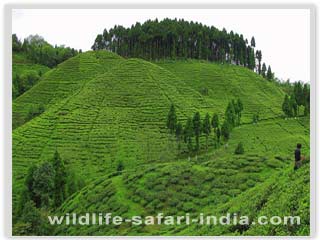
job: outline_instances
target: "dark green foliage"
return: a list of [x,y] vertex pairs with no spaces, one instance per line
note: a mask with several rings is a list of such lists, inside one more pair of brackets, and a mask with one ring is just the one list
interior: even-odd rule
[[38,201],[36,203],[36,207],[46,207],[50,206],[51,203],[50,203],[53,196],[53,192],[55,188],[55,172],[54,168],[51,163],[47,162],[43,162],[33,173],[33,184],[32,186],[35,197]]
[[193,148],[192,143],[192,138],[194,135],[194,128],[192,119],[189,117],[187,120],[184,130],[184,140],[186,144],[187,142],[187,146],[190,153],[191,152]]
[[260,74],[262,73],[261,64],[262,56],[262,52],[259,50],[257,50],[256,53],[256,57],[258,61],[257,71],[259,75]]
[[193,117],[193,125],[194,133],[196,141],[196,151],[199,150],[200,144],[199,145],[199,140],[201,132],[201,120],[200,113],[198,112],[196,112]]
[[36,207],[33,201],[26,201],[24,204],[23,211],[22,209],[21,217],[18,223],[14,225],[13,230],[13,235],[17,236],[34,235],[42,235],[43,233],[43,226],[41,214],[40,210],[36,208]]
[[212,122],[211,123],[213,128],[215,129],[219,127],[219,118],[218,114],[215,113],[212,118]]
[[211,126],[210,119],[210,115],[207,113],[203,122],[203,133],[205,134],[206,138],[206,149],[208,146],[208,138],[211,132]]
[[253,123],[258,123],[259,119],[259,113],[255,113],[254,115],[253,113],[252,122]]
[[234,153],[237,154],[244,154],[244,148],[242,142],[240,142],[237,146]]
[[243,110],[243,104],[241,100],[241,99],[238,98],[236,103],[233,102],[236,116],[237,116],[236,120],[236,124],[237,126],[240,125],[241,121],[241,114]]
[[269,64],[267,72],[266,77],[268,80],[272,80],[273,78],[273,73],[272,73],[270,65]]
[[255,39],[253,36],[251,39],[251,47],[255,48],[254,47],[256,46]]
[[292,110],[292,114],[293,116],[297,116],[298,114],[298,105],[294,96],[292,94],[290,97],[290,107]]
[[124,166],[122,162],[123,161],[119,161],[117,165],[117,171],[120,172],[124,170]]
[[221,131],[219,127],[215,129],[216,136],[217,138],[217,142],[220,143]]
[[68,59],[69,58],[74,56],[78,54],[78,51],[73,48],[66,47],[62,46],[53,46],[44,40],[41,36],[37,35],[31,35],[25,39],[24,38],[23,44],[14,33],[12,36],[13,45],[12,46],[12,50],[16,52],[23,52],[27,57],[27,58],[35,63],[40,64],[47,66],[51,68]]
[[267,69],[265,63],[263,63],[262,66],[261,73],[262,77],[266,78],[266,73]]
[[234,101],[230,102],[229,102],[225,112],[225,120],[231,128],[235,127],[236,125],[236,113],[235,108]]
[[225,138],[223,139],[228,140],[230,136],[230,133],[231,129],[230,124],[226,121],[224,121],[221,127],[221,135]]
[[238,65],[242,65],[254,70],[255,65],[254,63],[255,59],[254,53],[255,41],[252,36],[251,47],[242,36],[232,31],[229,33],[224,29],[221,31],[211,25],[211,27],[195,22],[189,22],[182,19],[169,19],[167,18],[161,21],[156,20],[148,20],[142,24],[138,22],[129,28],[118,25],[108,30],[104,29],[103,34],[98,34],[92,47],[93,50],[98,50],[105,49],[116,53],[125,57],[137,57],[151,60],[155,60],[167,58],[175,59],[180,58],[184,58],[203,59],[213,61],[234,63]]
[[284,98],[284,100],[282,105],[282,109],[286,117],[292,117],[293,114],[292,109],[290,102],[289,96],[286,94]]
[[167,127],[172,135],[172,132],[173,134],[176,128],[177,122],[177,118],[174,105],[172,104],[169,111],[167,118]]

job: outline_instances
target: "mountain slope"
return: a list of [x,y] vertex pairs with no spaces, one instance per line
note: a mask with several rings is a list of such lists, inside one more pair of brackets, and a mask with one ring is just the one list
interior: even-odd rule
[[[102,235],[236,235],[240,234],[251,235],[303,235],[308,234],[309,205],[309,164],[306,164],[296,172],[293,171],[290,147],[298,140],[304,144],[304,149],[308,150],[308,139],[304,138],[306,119],[287,121],[279,121],[279,125],[270,120],[254,126],[244,126],[235,130],[228,147],[191,160],[183,159],[170,163],[146,165],[101,177],[68,199],[61,208],[58,214],[74,213],[83,214],[87,212],[102,213],[110,212],[115,216],[121,216],[127,218],[134,216],[156,216],[158,212],[174,216],[178,215],[183,216],[188,213],[195,217],[202,213],[219,217],[229,212],[248,216],[253,219],[259,216],[301,216],[302,226],[295,227],[277,226],[252,226],[244,231],[238,226],[200,226],[196,225],[166,226],[133,226],[129,224],[124,224],[119,228],[113,225],[105,226],[62,226],[56,228],[56,234],[88,235],[92,232]],[[248,140],[245,145],[246,154],[239,156],[232,154],[237,142]],[[273,130],[277,131],[277,141],[269,132]],[[273,150],[263,149],[267,145]],[[289,136],[287,130],[291,129]],[[253,131],[247,131],[252,127]]]
[[[220,204],[264,181],[276,171],[289,164],[293,145],[299,140],[308,148],[308,124],[305,119],[287,120],[279,119],[283,97],[282,91],[273,84],[242,67],[209,63],[201,61],[184,61],[151,63],[140,59],[126,59],[105,51],[95,51],[80,54],[62,63],[56,68],[46,73],[34,87],[16,99],[13,103],[13,203],[17,204],[27,170],[33,164],[51,160],[57,148],[68,169],[74,170],[87,186],[68,200],[62,207],[63,211],[106,210],[110,209],[122,213],[147,212],[153,209],[165,209],[170,203],[174,211],[176,202],[161,204],[157,198],[169,199],[166,194],[166,187],[173,193],[182,190],[184,195],[178,195],[180,201],[186,197],[190,203],[180,206],[179,211],[186,211],[200,200],[203,208],[216,196],[222,197],[215,203]],[[197,111],[203,115],[217,113],[223,118],[228,101],[240,97],[244,104],[243,124],[232,132],[231,139],[225,146],[215,150],[211,144],[207,154],[203,153],[191,161],[178,154],[176,142],[165,127],[167,115],[171,103],[175,103],[179,121],[183,122]],[[143,186],[149,182],[156,182],[168,174],[173,175],[180,184],[181,189],[175,188],[176,182],[167,182],[168,186],[161,184],[160,189],[151,187],[151,194],[143,192]],[[92,228],[70,229],[70,234],[77,235],[93,233],[98,234],[114,234],[116,232],[100,230],[95,226]],[[29,121],[25,121],[30,105],[44,104],[45,111]],[[238,157],[234,155],[234,149],[239,142],[245,142],[246,155]],[[251,124],[252,115],[258,113],[263,120],[257,125]],[[198,190],[202,186],[197,184],[209,176],[213,177],[207,179],[202,193]],[[124,167],[123,174],[118,176],[117,168],[120,161]],[[136,230],[153,234],[160,229],[140,229]],[[135,234],[135,229],[131,233],[125,226],[122,233]],[[205,95],[201,93],[201,88],[207,88],[209,94]],[[131,195],[130,200],[126,202],[127,194]],[[202,136],[200,140],[203,144],[206,138]],[[188,186],[188,179],[195,177]],[[231,180],[225,176],[233,174]],[[126,204],[117,203],[117,199]],[[158,189],[163,195],[158,196]],[[214,142],[211,136],[209,143]],[[276,139],[272,133],[277,133]]]

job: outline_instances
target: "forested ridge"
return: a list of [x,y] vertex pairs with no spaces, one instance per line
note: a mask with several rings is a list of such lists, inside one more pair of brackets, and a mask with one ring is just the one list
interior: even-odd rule
[[116,25],[112,28],[108,30],[104,29],[103,33],[97,36],[92,47],[93,50],[98,50],[105,49],[116,53],[124,57],[134,57],[143,58],[149,60],[156,60],[166,58],[178,59],[183,58],[201,59],[225,63],[230,63],[244,66],[269,79],[273,79],[273,74],[269,65],[268,70],[264,62],[262,64],[262,52],[255,49],[256,45],[255,38],[251,38],[250,42],[241,34],[231,31],[227,33],[226,29],[220,30],[212,26],[208,26],[197,22],[173,19],[167,18],[161,21],[156,20],[148,20],[142,24],[138,22],[133,25],[128,29],[120,25]]

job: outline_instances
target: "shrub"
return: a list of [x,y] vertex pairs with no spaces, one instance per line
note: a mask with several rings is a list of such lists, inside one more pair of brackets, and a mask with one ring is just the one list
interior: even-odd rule
[[235,150],[235,154],[243,154],[244,152],[244,148],[242,143],[240,142],[237,146]]

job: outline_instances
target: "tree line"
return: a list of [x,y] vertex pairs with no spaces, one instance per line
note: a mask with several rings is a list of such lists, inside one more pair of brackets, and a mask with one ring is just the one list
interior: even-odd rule
[[213,113],[212,118],[208,112],[202,121],[199,111],[194,113],[193,117],[188,117],[184,125],[178,120],[174,104],[171,104],[167,117],[167,121],[166,126],[170,133],[170,134],[175,135],[179,150],[181,149],[181,144],[186,144],[187,149],[189,154],[193,152],[197,152],[201,149],[200,142],[200,137],[204,135],[206,139],[206,144],[205,148],[208,149],[208,140],[212,133],[214,134],[214,140],[216,145],[220,145],[222,137],[225,142],[230,138],[230,134],[233,128],[240,125],[241,121],[241,114],[243,110],[243,104],[241,100],[237,99],[229,102],[225,111],[224,120],[221,125],[218,113]]
[[310,85],[306,83],[304,85],[302,82],[298,81],[293,84],[293,86],[288,92],[285,96],[282,105],[282,110],[286,118],[287,117],[295,117],[301,115],[300,108],[303,105],[304,109],[303,115],[306,116],[310,114]]
[[21,41],[16,34],[12,34],[12,52],[22,53],[31,61],[37,64],[45,65],[50,68],[54,67],[60,63],[76,55],[80,52],[73,48],[63,46],[65,45],[57,46],[58,45],[53,46],[44,40],[44,38],[38,35],[31,35],[26,38],[22,41]]
[[233,31],[227,32],[226,29],[220,30],[211,25],[211,27],[197,22],[173,19],[166,19],[159,21],[158,19],[152,20],[148,20],[142,24],[138,22],[127,29],[119,24],[108,30],[105,28],[102,34],[98,34],[92,47],[93,50],[98,50],[105,49],[116,53],[125,57],[134,57],[143,58],[149,60],[155,60],[167,58],[175,59],[182,58],[202,59],[224,63],[230,63],[244,66],[256,72],[266,78],[271,79],[273,75],[270,66],[266,69],[266,64],[262,62],[262,54],[261,50],[255,50],[256,44],[254,36],[249,42],[242,34],[234,33]]

